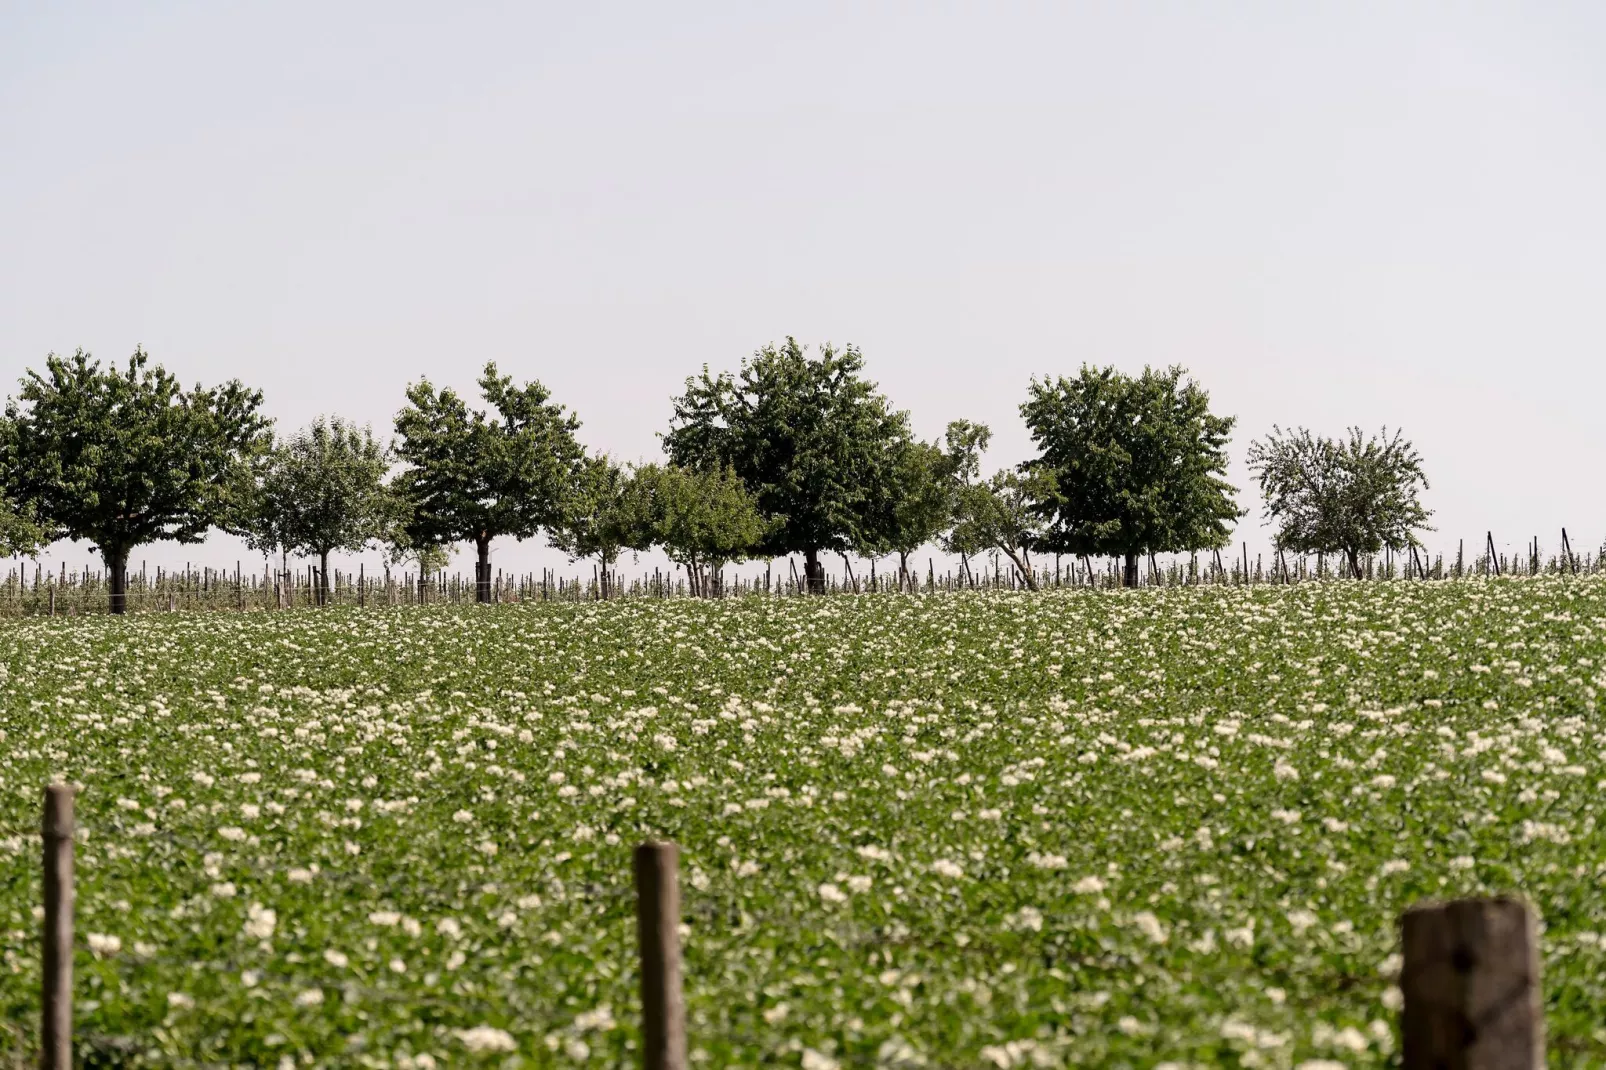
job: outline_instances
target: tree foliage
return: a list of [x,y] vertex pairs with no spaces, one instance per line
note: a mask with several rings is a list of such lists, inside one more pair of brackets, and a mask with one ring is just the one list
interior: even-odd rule
[[183,389],[177,380],[138,348],[123,368],[104,367],[81,350],[69,359],[50,354],[43,373],[30,370],[22,380],[19,397],[8,402],[7,495],[30,511],[44,541],[64,537],[87,540],[97,546],[109,571],[112,613],[124,611],[126,562],[132,548],[155,541],[199,542],[213,526],[238,531],[247,514],[259,461],[271,442],[270,422],[259,413],[261,394],[233,380],[214,388]]
[[549,532],[552,544],[573,559],[595,556],[599,559],[602,597],[608,598],[611,588],[610,571],[623,550],[642,550],[650,546],[653,538],[652,491],[650,481],[643,480],[638,472],[625,469],[607,455],[587,459],[581,468],[560,520]]
[[496,537],[528,538],[558,525],[586,456],[575,437],[579,421],[550,399],[550,392],[537,381],[517,388],[510,377],[499,375],[495,363],[487,363],[478,384],[489,411],[472,409],[453,389],[437,389],[426,380],[408,387],[408,405],[396,416],[397,456],[407,466],[398,482],[410,505],[407,540],[416,546],[441,546],[460,541],[474,542],[478,553],[477,590],[479,601],[490,601],[489,543]]
[[950,422],[942,443],[903,439],[896,446],[892,476],[876,499],[876,507],[882,512],[869,527],[870,542],[854,547],[868,557],[895,552],[899,558],[899,580],[912,585],[907,556],[921,545],[941,542],[956,522],[964,487],[975,480],[979,471],[979,457],[991,437],[987,426],[966,421]]
[[718,594],[719,573],[725,565],[754,556],[763,544],[768,528],[755,500],[731,466],[696,471],[673,465],[646,465],[635,474],[640,486],[649,498],[651,542],[662,547],[670,559],[686,568],[694,593],[707,595]]
[[767,523],[760,552],[769,556],[802,553],[813,590],[823,590],[823,570],[818,553],[878,544],[888,514],[879,499],[894,479],[903,444],[909,436],[906,414],[893,411],[884,397],[862,375],[864,360],[857,348],[825,345],[812,357],[790,336],[782,347],[765,346],[743,363],[738,373],[688,378],[684,395],[675,400],[673,420],[663,445],[672,464],[696,471],[732,468],[751,493]]
[[1085,366],[1077,377],[1032,382],[1021,412],[1040,454],[1021,468],[1040,476],[1038,511],[1048,523],[1040,541],[1043,548],[1060,553],[1124,556],[1126,583],[1136,584],[1138,554],[1192,550],[1226,545],[1230,523],[1242,515],[1232,498],[1236,490],[1225,480],[1229,434],[1235,420],[1210,413],[1207,393],[1175,366],[1161,372],[1148,368],[1137,377]]
[[1431,514],[1421,503],[1420,492],[1429,488],[1419,454],[1398,429],[1368,438],[1358,427],[1351,427],[1346,438],[1332,439],[1316,436],[1303,427],[1287,432],[1276,426],[1270,435],[1251,444],[1248,460],[1263,493],[1268,521],[1275,525],[1275,543],[1281,548],[1302,553],[1344,553],[1355,576],[1360,572],[1359,555],[1379,552],[1385,547],[1401,551],[1416,543],[1414,531],[1426,527]]
[[275,550],[320,558],[317,594],[320,604],[327,602],[329,589],[328,558],[332,551],[356,552],[386,537],[397,516],[393,495],[384,482],[390,467],[389,451],[366,429],[337,418],[321,418],[274,448],[268,456],[252,513],[254,519],[247,532],[247,543],[264,552]]

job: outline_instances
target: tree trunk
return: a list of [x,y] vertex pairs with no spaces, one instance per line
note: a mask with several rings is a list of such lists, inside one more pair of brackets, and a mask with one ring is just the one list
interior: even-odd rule
[[102,556],[109,573],[109,613],[116,615],[126,614],[127,588],[127,568],[128,550],[102,548]]
[[1362,574],[1357,551],[1350,549],[1345,550],[1351,566],[1352,577],[1356,579],[1362,579]]
[[908,589],[913,590],[913,582],[910,576],[908,568],[908,554],[904,551],[899,551],[900,566],[899,567],[899,590]]
[[826,589],[825,571],[823,565],[819,560],[817,548],[810,547],[805,552],[805,576],[808,594],[824,594]]
[[1023,552],[1019,558],[1014,550],[1003,548],[1005,554],[1011,562],[1027,589],[1034,591],[1038,590],[1038,585],[1031,571],[1029,560]]
[[1136,552],[1129,552],[1124,555],[1123,580],[1123,587],[1134,588],[1138,586],[1139,579],[1138,556]]
[[489,553],[490,537],[488,533],[482,531],[476,540],[476,545],[478,558],[476,568],[476,602],[488,605],[492,599]]
[[329,551],[325,550],[320,553],[320,566],[318,576],[317,603],[320,607],[329,605],[330,595],[329,570],[328,562],[329,558]]

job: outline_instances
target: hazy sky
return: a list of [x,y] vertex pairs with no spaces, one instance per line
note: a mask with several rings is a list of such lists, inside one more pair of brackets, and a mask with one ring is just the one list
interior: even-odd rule
[[[1268,541],[1242,461],[1248,442],[1279,422],[1336,434],[1349,424],[1403,426],[1427,459],[1439,550],[1492,529],[1503,546],[1568,530],[1585,547],[1606,538],[1606,428],[1606,4],[1570,4],[681,4],[146,3],[0,6],[0,373],[8,385],[50,351],[123,359],[138,342],[185,381],[247,380],[286,430],[328,411],[388,429],[407,382],[418,377],[469,388],[485,360],[545,383],[582,417],[584,441],[626,459],[656,456],[672,393],[704,363],[723,369],[782,335],[862,346],[872,375],[927,437],[958,416],[992,424],[994,466],[1023,460],[1030,446],[1016,411],[1030,377],[1074,372],[1082,363],[1184,364],[1238,422],[1232,450],[1252,547]],[[235,542],[134,553],[135,561],[234,560]],[[496,547],[502,567],[560,563],[558,554],[509,542]]]

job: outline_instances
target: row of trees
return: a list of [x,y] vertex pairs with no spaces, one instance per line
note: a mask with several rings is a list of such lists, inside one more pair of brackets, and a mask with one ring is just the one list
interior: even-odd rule
[[[910,552],[933,542],[963,559],[991,550],[1006,555],[1027,585],[1034,584],[1033,553],[1120,557],[1127,583],[1136,584],[1141,555],[1223,547],[1241,514],[1225,476],[1232,418],[1211,413],[1207,394],[1177,367],[1129,376],[1105,367],[1031,383],[1021,411],[1038,454],[1022,465],[983,475],[982,460],[991,436],[986,425],[955,420],[940,440],[924,442],[868,379],[859,350],[825,345],[812,354],[790,338],[758,351],[733,373],[695,375],[674,403],[662,463],[624,465],[579,444],[579,422],[538,382],[518,384],[488,363],[479,381],[480,404],[425,381],[410,386],[390,444],[339,418],[323,419],[280,441],[261,412],[262,395],[236,382],[187,390],[139,350],[121,367],[102,367],[86,354],[47,358],[44,372],[29,371],[0,423],[0,549],[16,554],[65,536],[93,542],[110,572],[111,609],[122,612],[128,554],[144,542],[197,542],[212,528],[238,533],[262,553],[318,557],[321,595],[327,597],[328,556],[378,545],[428,571],[456,544],[474,545],[479,597],[490,600],[492,543],[543,535],[572,558],[596,557],[606,578],[621,553],[658,546],[687,570],[694,591],[714,595],[723,565],[750,558],[801,555],[807,589],[825,589],[824,555],[896,556],[905,582]],[[1302,552],[1341,552],[1358,571],[1360,555],[1410,545],[1426,520],[1420,459],[1401,435],[1333,440],[1278,429],[1249,449],[1279,546]]]

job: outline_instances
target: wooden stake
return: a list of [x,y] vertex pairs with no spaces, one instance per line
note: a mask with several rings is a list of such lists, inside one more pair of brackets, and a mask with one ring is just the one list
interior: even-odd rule
[[1504,897],[1420,903],[1402,916],[1403,967],[1400,984],[1404,998],[1402,1018],[1403,1070],[1538,1070],[1544,1065],[1539,963],[1533,914],[1523,902]]
[[672,843],[647,842],[638,846],[634,854],[643,1009],[643,1070],[686,1070],[685,1016],[681,982],[679,927],[681,917],[678,884],[678,848]]
[[72,960],[74,937],[74,800],[71,786],[55,783],[45,789],[43,820],[43,871],[44,917],[43,921],[41,1065],[46,1070],[72,1070]]

